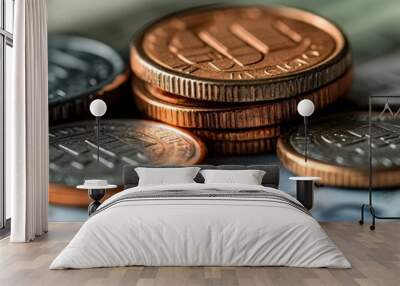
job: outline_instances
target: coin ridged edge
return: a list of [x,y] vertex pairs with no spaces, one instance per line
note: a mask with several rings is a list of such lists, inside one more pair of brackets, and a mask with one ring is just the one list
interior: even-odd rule
[[271,152],[275,151],[276,145],[277,137],[273,138],[269,138],[253,140],[241,141],[206,141],[206,144],[210,153],[210,154],[221,155],[236,155],[257,154]]
[[192,133],[194,133],[200,137],[206,140],[215,141],[244,141],[262,139],[277,137],[280,135],[280,126],[274,125],[276,126],[269,126],[262,128],[247,129],[233,130],[218,130],[196,129],[191,129]]
[[338,78],[351,66],[352,60],[351,53],[349,52],[336,62],[326,68],[308,72],[287,79],[263,80],[249,84],[245,82],[239,82],[233,84],[221,81],[213,81],[187,78],[170,73],[152,64],[140,57],[134,48],[131,54],[131,67],[135,74],[143,80],[165,91],[197,100],[201,100],[223,102],[248,102],[273,100],[291,97],[316,89]]
[[188,128],[215,129],[230,129],[260,127],[269,125],[273,125],[293,119],[297,116],[297,103],[302,99],[306,98],[310,99],[314,102],[316,110],[324,108],[346,94],[351,87],[352,79],[352,70],[349,70],[340,78],[335,81],[308,94],[283,100],[245,105],[241,104],[234,107],[206,108],[202,107],[197,109],[193,107],[179,106],[174,104],[163,102],[151,96],[148,91],[141,82],[134,82],[133,87],[135,101],[139,109],[151,118],[176,126]]
[[[316,176],[321,178],[321,183],[325,185],[337,187],[368,188],[369,186],[369,174],[368,169],[364,169],[341,166],[335,166],[310,158],[305,163],[304,159],[304,155],[297,152],[289,145],[285,137],[279,137],[277,144],[277,156],[285,168],[297,175],[302,176]],[[380,171],[374,171],[373,182],[373,188],[386,188],[395,187],[400,185],[400,178],[398,170],[390,170]]]

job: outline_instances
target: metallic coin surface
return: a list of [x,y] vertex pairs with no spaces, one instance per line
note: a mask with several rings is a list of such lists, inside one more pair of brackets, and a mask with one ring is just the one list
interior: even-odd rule
[[210,154],[217,155],[238,155],[257,154],[269,152],[275,152],[276,148],[276,143],[278,136],[273,138],[269,138],[253,140],[239,141],[205,141],[207,147]]
[[230,129],[259,127],[269,125],[273,125],[285,122],[298,116],[297,111],[297,104],[301,99],[306,98],[311,99],[314,103],[317,110],[325,107],[334,102],[340,97],[346,94],[350,88],[352,80],[352,72],[348,71],[342,77],[331,83],[319,89],[304,95],[288,99],[255,103],[238,103],[234,104],[220,103],[213,103],[193,100],[167,93],[153,87],[138,80],[133,81],[133,89],[135,96],[135,100],[139,109],[149,117],[172,125],[189,128],[210,129]]
[[244,141],[261,139],[277,137],[280,135],[280,126],[274,125],[276,126],[269,126],[258,128],[241,129],[223,130],[191,129],[191,132],[197,135],[201,138],[205,140],[214,141]]
[[332,81],[343,74],[351,64],[351,56],[346,38],[336,26],[322,17],[297,9],[285,7],[239,6],[237,7],[216,7],[190,10],[168,16],[145,28],[131,45],[131,68],[140,78],[163,90],[179,95],[201,100],[228,102],[242,102],[271,100],[293,96],[318,88]]
[[121,86],[128,78],[128,74],[126,70],[125,65],[120,55],[110,47],[100,42],[91,39],[73,36],[54,35],[50,35],[48,42],[48,56],[49,60],[48,73],[48,88],[49,114],[50,122],[56,121],[77,115],[87,112],[88,102],[96,95],[106,95]]
[[[294,129],[280,138],[277,147],[277,154],[284,166],[297,175],[306,176],[317,176],[322,178],[321,183],[323,184],[341,187],[367,188],[369,180],[369,167],[368,112],[363,112],[357,113],[348,113],[325,117],[311,122],[308,153],[308,161],[304,162],[304,136],[302,127]],[[373,168],[373,188],[386,188],[400,186],[400,131],[399,118],[374,114],[372,118]]]
[[[101,120],[100,151],[100,159],[97,163],[97,150],[95,121],[82,121],[50,128],[49,138],[50,166],[50,183],[65,186],[75,186],[82,183],[84,179],[96,178],[107,179],[110,183],[121,185],[122,166],[127,165],[152,164],[156,165],[173,164],[182,165],[199,163],[204,157],[206,153],[206,147],[199,138],[187,131],[153,121],[131,119],[127,120]],[[52,202],[52,196],[50,191],[50,202]]]

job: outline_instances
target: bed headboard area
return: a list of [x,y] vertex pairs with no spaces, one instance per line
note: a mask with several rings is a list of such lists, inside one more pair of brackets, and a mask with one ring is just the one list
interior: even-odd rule
[[[203,169],[218,169],[239,170],[254,169],[267,171],[263,178],[262,183],[263,186],[278,188],[279,186],[279,165],[194,165]],[[172,165],[158,166],[147,165],[139,166],[132,166],[124,166],[123,171],[123,179],[124,189],[134,187],[138,185],[139,178],[135,170],[136,167],[151,167],[156,168],[187,167],[189,166],[170,166]],[[196,182],[200,183],[204,182],[204,179],[200,173],[199,173],[195,179]]]

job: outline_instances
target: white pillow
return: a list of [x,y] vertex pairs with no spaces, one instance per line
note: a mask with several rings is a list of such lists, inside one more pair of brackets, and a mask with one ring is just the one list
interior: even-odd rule
[[230,170],[208,169],[200,171],[205,180],[205,184],[216,183],[229,183],[240,184],[257,185],[261,185],[264,176],[266,172],[261,170]]
[[138,186],[158,185],[173,184],[195,183],[194,179],[198,173],[200,169],[199,167],[189,167],[167,168],[156,168],[138,167],[134,169],[138,175],[139,179]]

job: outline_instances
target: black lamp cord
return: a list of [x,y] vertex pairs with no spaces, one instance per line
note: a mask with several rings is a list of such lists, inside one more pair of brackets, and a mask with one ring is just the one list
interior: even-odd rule
[[96,118],[96,123],[97,127],[96,129],[97,145],[97,162],[99,162],[99,143],[100,127],[100,119],[97,115]]
[[306,116],[304,116],[304,130],[305,146],[305,162],[307,162],[308,156],[308,128],[307,129],[308,121],[308,117]]

